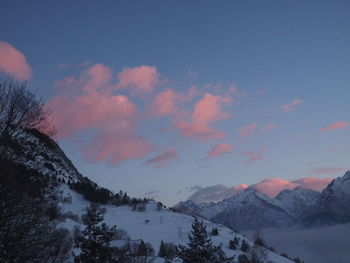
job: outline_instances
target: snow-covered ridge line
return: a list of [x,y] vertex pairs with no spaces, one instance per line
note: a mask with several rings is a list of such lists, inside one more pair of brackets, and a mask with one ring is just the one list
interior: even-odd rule
[[299,187],[293,190],[282,190],[275,198],[271,198],[263,194],[252,188],[248,188],[233,196],[217,203],[205,203],[197,204],[189,200],[180,203],[174,206],[175,210],[186,214],[202,216],[204,218],[213,220],[231,227],[237,230],[257,229],[265,227],[286,227],[299,224],[306,226],[312,226],[327,225],[350,222],[350,170],[343,176],[335,179],[320,193],[312,190]]

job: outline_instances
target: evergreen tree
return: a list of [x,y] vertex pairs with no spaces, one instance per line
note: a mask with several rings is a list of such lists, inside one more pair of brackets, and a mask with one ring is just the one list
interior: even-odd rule
[[202,221],[196,219],[192,224],[192,229],[191,234],[188,235],[189,240],[188,247],[179,245],[179,249],[178,253],[180,258],[182,259],[184,263],[221,263],[226,261],[225,257],[223,252],[221,248],[213,245],[211,240],[208,236],[207,232],[206,227]]
[[176,253],[176,245],[175,247],[174,243],[168,243],[161,241],[161,243],[159,249],[158,256],[163,258],[172,259],[175,257]]
[[213,228],[211,232],[211,235],[214,236],[218,236],[219,234],[219,232],[217,228]]
[[238,263],[251,263],[248,258],[245,254],[242,254],[238,256]]
[[91,263],[102,263],[117,262],[115,258],[117,248],[110,246],[110,243],[114,238],[117,232],[116,230],[116,226],[109,228],[105,223],[101,223],[104,217],[103,215],[105,211],[96,204],[91,204],[86,210],[86,214],[82,216],[83,223],[85,226],[85,228],[82,232],[83,236],[79,237],[78,241],[78,245],[81,250],[81,253],[76,259],[77,262]]
[[248,243],[244,240],[242,242],[241,249],[243,252],[247,252],[250,247]]
[[234,239],[229,241],[229,248],[233,250],[236,250],[238,248],[239,244],[239,240],[236,236]]
[[162,240],[159,248],[158,256],[161,257],[165,258],[167,254],[166,248],[164,243]]

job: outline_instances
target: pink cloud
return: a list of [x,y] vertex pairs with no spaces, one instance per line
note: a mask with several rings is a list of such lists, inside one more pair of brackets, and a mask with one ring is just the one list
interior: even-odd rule
[[136,106],[124,95],[116,94],[117,88],[112,82],[112,73],[111,69],[101,64],[96,64],[82,72],[79,79],[72,77],[67,78],[57,84],[59,87],[58,94],[49,101],[47,105],[53,111],[55,124],[59,127],[57,136],[60,138],[70,138],[81,132],[94,130],[95,134],[91,139],[89,143],[82,148],[83,156],[91,162],[98,161],[105,161],[115,164],[128,159],[142,158],[148,153],[153,150],[153,146],[144,138],[137,134],[137,125],[139,118],[139,112]]
[[58,81],[53,84],[54,88],[58,89],[74,89],[78,83],[78,80],[75,78],[71,76],[67,76],[69,77],[65,77],[65,78]]
[[231,144],[227,143],[220,143],[216,145],[215,145],[204,159],[207,159],[220,156],[231,153],[233,148]]
[[30,79],[32,75],[32,71],[26,60],[25,56],[18,50],[13,46],[8,43],[1,41],[0,42],[0,71],[1,71],[14,77],[22,81]]
[[89,92],[109,92],[113,89],[114,89],[111,83],[113,75],[112,70],[108,67],[102,64],[96,64],[83,71],[83,73],[81,76],[82,87],[84,91]]
[[90,143],[82,148],[83,155],[88,161],[92,162],[96,162],[105,161],[111,164],[117,164],[123,161],[133,159],[138,159],[142,158],[153,150],[154,147],[146,140],[141,136],[137,135],[136,132],[135,127],[124,127],[117,130],[105,131],[99,132],[96,136],[92,138],[91,143]]
[[170,88],[166,89],[166,90],[159,93],[155,96],[149,106],[149,114],[153,117],[171,116],[173,118],[173,122],[177,123],[176,122],[184,118],[188,113],[187,111],[183,110],[183,104],[190,101],[194,98],[199,95],[196,86],[191,86],[187,93],[181,93],[177,92]]
[[275,124],[269,124],[265,126],[260,130],[265,131],[269,131],[277,128],[277,125]]
[[240,136],[246,136],[252,134],[255,129],[256,129],[257,125],[257,123],[255,122],[251,123],[253,124],[247,125],[242,127],[239,132]]
[[286,112],[291,110],[291,109],[297,105],[301,104],[303,101],[299,99],[295,99],[289,103],[282,106],[282,110],[286,111]]
[[246,184],[241,184],[236,186],[230,187],[236,192],[234,193],[238,193],[242,191],[247,188],[248,188],[248,185]]
[[333,178],[323,178],[325,179],[319,178],[310,177],[307,177],[303,178],[292,181],[292,183],[298,184],[300,187],[309,189],[317,191],[322,191],[328,184],[332,182]]
[[325,178],[325,179],[310,177],[302,178],[290,181],[288,180],[276,178],[268,178],[258,183],[251,186],[260,192],[265,194],[271,197],[275,197],[279,192],[285,189],[293,190],[298,187],[309,189],[316,191],[321,191],[334,179],[330,178]]
[[214,95],[207,92],[195,105],[194,110],[192,114],[190,122],[183,121],[179,121],[177,124],[181,134],[186,137],[193,137],[201,141],[213,139],[217,139],[225,137],[225,133],[221,131],[215,129],[210,126],[213,123],[217,121],[222,120],[229,118],[230,114],[223,111],[223,107],[232,104],[232,99],[227,96]]
[[293,189],[299,186],[298,185],[298,184],[291,182],[287,180],[276,178],[268,178],[259,183],[255,184],[250,187],[252,187],[260,192],[265,194],[271,197],[275,197],[279,192],[285,189]]
[[333,123],[329,125],[325,126],[321,128],[320,127],[320,131],[327,131],[339,129],[345,128],[349,126],[349,123],[346,121],[339,121],[334,123]]
[[264,159],[264,156],[260,153],[256,151],[246,151],[248,152],[243,152],[240,154],[246,157],[248,157],[248,158],[245,163],[247,164],[251,164]]
[[178,94],[173,90],[169,88],[163,92],[159,93],[153,100],[150,106],[152,114],[156,116],[165,116],[173,114],[177,112],[178,108],[176,104],[176,100],[180,99],[179,98]]
[[168,162],[177,158],[177,153],[175,149],[167,149],[166,151],[158,155],[153,158],[146,161],[146,165],[153,165],[155,169],[156,168],[160,168],[165,166]]
[[155,87],[160,81],[159,77],[159,73],[157,72],[157,68],[153,66],[147,66],[143,65],[138,67],[128,68],[124,68],[118,75],[119,82],[118,85],[119,88],[130,88],[133,94],[136,95],[141,94],[145,94],[153,92]]
[[334,173],[343,172],[347,170],[349,168],[341,167],[331,167],[333,166],[329,167],[317,168],[310,171],[310,174],[317,175],[333,174]]

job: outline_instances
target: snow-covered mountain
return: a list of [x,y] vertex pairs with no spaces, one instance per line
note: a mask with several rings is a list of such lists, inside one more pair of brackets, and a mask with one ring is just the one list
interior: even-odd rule
[[223,185],[219,184],[216,185],[202,188],[200,188],[191,195],[188,199],[188,200],[192,201],[197,204],[208,203],[216,203],[228,198],[229,198],[241,192],[249,186],[245,185],[244,184],[232,187],[227,187]]
[[264,227],[285,227],[301,223],[306,226],[330,225],[338,223],[343,223],[350,222],[350,170],[344,176],[336,178],[320,193],[312,190],[299,187],[292,190],[282,190],[274,199],[258,192],[252,188],[247,188],[242,192],[222,201],[215,203],[203,203],[197,204],[190,200],[180,203],[174,206],[174,210],[191,215],[199,215],[203,217],[223,224],[237,230],[258,229]]
[[350,222],[350,171],[347,171],[344,175],[333,180],[321,193],[316,203],[310,213],[303,220],[304,224],[309,225],[327,225],[337,223],[341,223]]
[[279,200],[271,198],[263,194],[252,188],[248,188],[240,193],[218,203],[204,204],[195,204],[190,201],[183,202],[176,205],[174,209],[188,214],[192,213],[225,225],[237,230],[257,229],[265,227],[279,227],[283,226],[285,227],[291,225],[295,220],[294,216],[286,211]]
[[291,215],[295,218],[299,218],[307,213],[316,203],[320,195],[320,193],[316,191],[309,189],[299,187],[291,191],[287,189],[281,191],[275,198],[275,200],[280,202],[281,206]]
[[286,212],[278,201],[274,200],[252,188],[249,188],[244,191],[216,205],[221,208],[215,211],[223,210],[211,218],[213,221],[218,222],[237,230],[257,229],[267,227],[283,226],[285,227],[290,225],[294,222],[294,218],[287,212]]

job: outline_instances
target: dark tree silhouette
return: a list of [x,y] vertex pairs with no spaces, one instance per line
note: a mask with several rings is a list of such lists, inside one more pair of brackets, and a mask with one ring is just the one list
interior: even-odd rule
[[110,242],[114,239],[117,234],[116,225],[111,228],[104,223],[102,223],[104,216],[103,215],[105,211],[96,204],[92,204],[86,208],[86,213],[82,216],[83,224],[85,225],[85,229],[82,231],[82,235],[78,239],[78,246],[81,250],[81,254],[76,257],[76,262],[90,263],[99,262],[117,262],[117,256],[118,248],[110,246]]
[[201,222],[196,218],[192,224],[192,229],[191,234],[188,235],[189,240],[188,247],[179,245],[179,253],[178,251],[179,256],[183,261],[185,263],[221,263],[226,261],[225,256],[221,248],[213,245],[211,240],[208,235],[206,228],[202,220]]
[[65,257],[69,252],[71,248],[71,237],[67,230],[57,228],[58,219],[60,218],[60,212],[57,204],[57,200],[53,188],[54,181],[36,171],[14,162],[0,157],[0,248],[0,262],[58,262],[63,261]]

